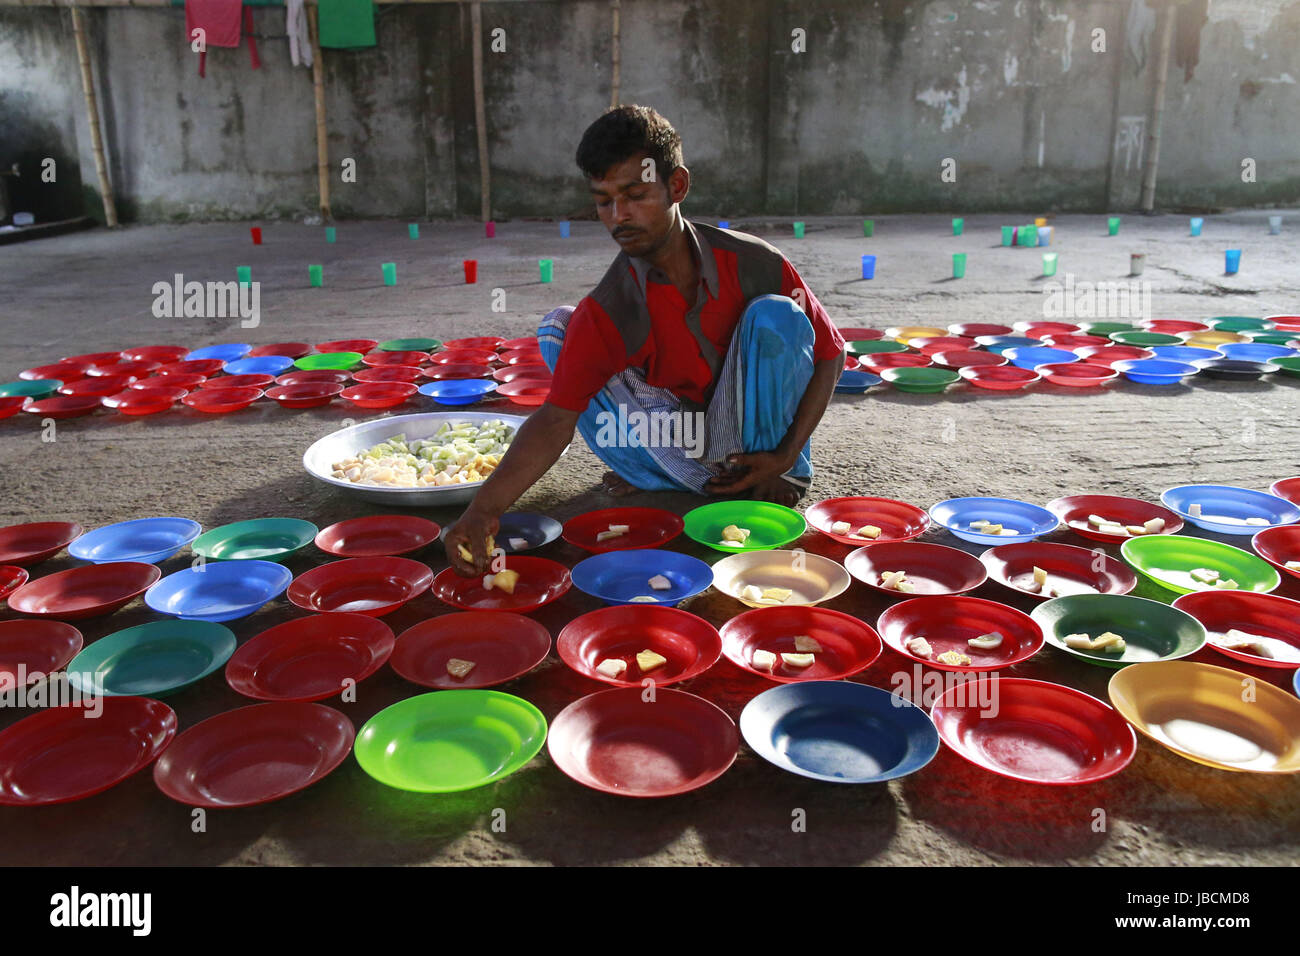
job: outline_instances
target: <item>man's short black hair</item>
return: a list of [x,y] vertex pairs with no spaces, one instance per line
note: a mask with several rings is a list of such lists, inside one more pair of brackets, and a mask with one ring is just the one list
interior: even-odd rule
[[664,182],[683,161],[680,136],[669,122],[653,108],[636,105],[621,105],[607,111],[587,128],[577,149],[576,160],[579,167],[589,179],[602,179],[610,168],[643,152],[655,161],[657,177]]

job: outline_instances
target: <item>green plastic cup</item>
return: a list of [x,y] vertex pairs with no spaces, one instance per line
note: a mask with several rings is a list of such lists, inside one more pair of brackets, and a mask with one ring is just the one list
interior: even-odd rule
[[540,282],[545,283],[550,283],[553,279],[553,260],[549,259],[541,259],[539,262]]
[[1008,247],[1012,246],[1014,237],[1014,231],[1015,227],[1005,225],[1001,227],[1001,242],[1002,246]]
[[1120,217],[1108,217],[1108,234],[1111,236],[1117,235],[1120,227]]
[[408,235],[410,239],[418,239],[420,234],[419,231],[419,225],[416,223],[410,223],[408,226]]
[[311,287],[319,287],[323,285],[323,269],[322,265],[309,265],[309,279]]
[[1058,255],[1057,253],[1043,253],[1043,267],[1042,274],[1045,276],[1051,276],[1056,275]]
[[[780,548],[802,536],[808,528],[803,515],[794,510],[771,502],[737,500],[712,503],[693,509],[684,516],[684,530],[687,536],[699,543],[718,551],[732,553]],[[722,529],[733,524],[751,532],[745,543],[734,547],[721,545]]]
[[311,522],[295,518],[273,517],[234,522],[211,530],[199,536],[190,546],[192,553],[213,561],[264,560],[277,562],[293,554],[312,542],[320,530]]
[[361,353],[353,352],[337,352],[335,353],[325,353],[305,356],[296,360],[294,364],[298,369],[307,371],[322,370],[348,371],[356,367],[363,357]]
[[331,226],[325,228],[326,241],[329,243],[336,243],[336,228]]
[[251,267],[247,266],[237,266],[237,280],[240,285],[247,285],[251,284]]
[[[1055,599],[1040,605],[1031,612],[1031,617],[1041,628],[1047,643],[1087,663],[1115,669],[1136,663],[1173,660],[1189,656],[1204,647],[1207,636],[1205,627],[1188,613],[1161,602],[1131,595],[1101,594],[1078,594]],[[1070,648],[1063,643],[1066,635],[1082,633],[1094,638],[1108,631],[1124,637],[1127,648],[1120,654]]]
[[381,265],[384,284],[388,286],[396,286],[396,268],[394,263],[388,262]]
[[1017,233],[1017,244],[1021,246],[1034,247],[1038,244],[1037,230],[1036,226],[1031,224],[1020,226]]
[[954,278],[964,278],[966,271],[967,253],[954,253],[952,257],[952,274]]
[[793,222],[794,238],[804,238],[805,234],[805,222]]
[[874,234],[874,221],[869,219],[863,221],[863,235],[866,237],[872,237]]
[[405,699],[380,711],[365,723],[355,739],[354,754],[362,769],[374,779],[396,789],[424,793],[449,793],[481,787],[518,771],[539,753],[546,739],[547,723],[541,711],[524,699],[493,690],[440,690]]
[[960,236],[963,234],[964,224],[964,218],[952,218],[952,228],[954,236]]

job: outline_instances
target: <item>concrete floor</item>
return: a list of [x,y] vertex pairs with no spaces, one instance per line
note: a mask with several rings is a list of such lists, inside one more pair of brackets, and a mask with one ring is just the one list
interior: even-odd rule
[[[266,807],[209,814],[206,833],[192,833],[190,810],[160,795],[147,772],[85,802],[36,810],[0,809],[0,864],[420,864],[424,863],[645,864],[1293,864],[1300,839],[1300,779],[1219,772],[1140,740],[1137,759],[1118,777],[1087,787],[1053,788],[1012,783],[970,766],[944,749],[924,771],[890,785],[837,788],[783,773],[744,748],[731,771],[702,791],[669,800],[636,802],[591,792],[558,773],[544,750],[525,770],[493,786],[448,797],[390,790],[367,777],[352,759],[316,787]],[[145,345],[429,335],[530,334],[549,307],[578,300],[600,278],[617,249],[596,222],[575,223],[571,240],[560,240],[553,222],[508,222],[488,241],[479,224],[425,224],[420,241],[407,240],[404,223],[340,223],[338,244],[326,245],[320,227],[267,223],[265,245],[253,248],[243,225],[156,226],[76,234],[8,247],[0,258],[0,381],[68,354]],[[1157,500],[1161,489],[1186,482],[1219,482],[1258,488],[1300,471],[1300,380],[1277,377],[1265,383],[1157,389],[1122,382],[1097,393],[1043,385],[1023,394],[997,395],[958,386],[937,397],[876,389],[864,396],[836,396],[813,441],[817,474],[807,503],[839,495],[874,494],[928,505],[953,495],[1007,495],[1040,503],[1070,493],[1117,493]],[[87,527],[156,514],[188,515],[208,527],[259,516],[296,515],[319,525],[383,510],[325,489],[302,472],[303,449],[357,412],[338,404],[305,412],[262,406],[217,419],[183,409],[140,421],[103,413],[58,424],[56,441],[42,443],[39,422],[24,414],[0,423],[0,524],[72,518]],[[940,216],[882,217],[867,241],[856,219],[809,220],[807,239],[793,240],[788,223],[732,223],[782,247],[840,325],[877,327],[1039,319],[1044,315],[1039,250],[998,248],[998,225],[1031,221],[1026,214],[968,217],[960,239]],[[1188,238],[1185,217],[1126,218],[1120,236],[1107,238],[1104,216],[1065,216],[1054,222],[1061,272],[1088,281],[1126,279],[1130,251],[1146,251],[1155,318],[1300,313],[1300,217],[1272,238],[1261,211],[1210,217],[1203,238]],[[241,331],[237,321],[153,318],[150,310],[156,281],[230,279],[242,263],[263,283],[261,328]],[[613,503],[598,491],[601,467],[580,441],[516,506],[563,518]],[[503,689],[532,701],[551,719],[572,700],[601,688],[569,671],[553,653],[543,666]],[[766,685],[725,661],[681,687],[718,703],[733,717]],[[1065,683],[1104,698],[1108,673],[1047,648],[1012,673]],[[168,699],[185,727],[246,702],[215,676]],[[386,668],[359,686],[357,703],[339,705],[359,728],[375,711],[419,691]],[[535,615],[553,633],[598,604],[575,590]],[[109,617],[83,622],[86,642],[155,617],[138,601]],[[242,641],[300,613],[283,600],[231,626]],[[857,584],[828,605],[873,622],[885,605]],[[385,619],[397,633],[447,609],[427,594]],[[712,592],[688,607],[719,626],[742,607]],[[900,658],[888,651],[856,680],[888,688]],[[687,495],[657,494],[639,500],[682,513],[700,502]],[[840,558],[849,550],[810,533],[798,545]],[[539,553],[572,566],[583,554],[559,541]],[[1223,276],[1223,249],[1244,248],[1241,274]],[[947,279],[953,251],[969,252],[967,279]],[[864,251],[880,257],[874,281],[856,278]],[[462,258],[479,259],[479,285],[461,283]],[[555,284],[537,282],[537,258],[555,259]],[[288,565],[297,574],[321,561],[310,547]],[[307,264],[324,264],[325,288],[308,288]],[[1030,607],[991,584],[975,595]],[[399,285],[381,285],[383,261],[397,262]],[[716,556],[681,537],[671,547],[707,558]],[[61,555],[36,569],[46,575],[75,563]],[[505,289],[507,312],[491,311],[492,289]],[[790,830],[796,807],[807,812],[807,831]],[[1106,810],[1107,832],[1093,832],[1094,808]],[[505,833],[489,828],[496,807],[506,811]],[[1194,659],[1227,666],[1227,659],[1205,650]],[[185,554],[162,564],[166,574],[187,564]],[[433,549],[423,556],[436,570],[445,562]],[[1277,593],[1300,599],[1294,579]],[[428,513],[448,524],[455,508]],[[932,530],[922,540],[957,542]],[[486,407],[519,412],[501,400]],[[24,715],[7,711],[0,727]]]

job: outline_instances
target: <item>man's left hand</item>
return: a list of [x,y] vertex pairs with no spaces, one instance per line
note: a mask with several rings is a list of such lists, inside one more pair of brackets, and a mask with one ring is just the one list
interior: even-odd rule
[[775,452],[753,452],[728,456],[727,464],[731,471],[709,480],[704,487],[708,493],[720,495],[737,494],[785,474],[795,464],[785,456]]

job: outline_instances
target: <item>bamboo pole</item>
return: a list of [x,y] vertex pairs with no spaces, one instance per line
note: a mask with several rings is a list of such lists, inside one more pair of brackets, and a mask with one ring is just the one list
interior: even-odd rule
[[617,107],[620,101],[621,73],[621,44],[620,21],[620,0],[612,0],[612,68],[610,109]]
[[1152,113],[1140,199],[1140,209],[1145,212],[1153,212],[1160,149],[1162,120],[1166,97],[1167,77],[1173,27],[1176,14],[1173,2],[1166,0],[1160,11],[1161,18],[1159,48],[1156,66],[1156,85],[1153,95]]
[[111,185],[108,176],[101,132],[100,118],[84,22],[84,16],[79,6],[73,6],[71,10],[77,53],[79,62],[86,110],[101,197],[103,203],[106,225],[111,228],[118,227],[117,211]]
[[313,57],[312,68],[317,150],[319,205],[321,217],[326,222],[332,221],[329,172],[328,137],[326,121],[323,70],[323,58],[319,40],[318,13],[316,6],[307,6],[309,33]]
[[481,203],[481,218],[485,223],[491,219],[490,184],[490,175],[483,80],[481,2],[475,1],[471,5],[473,82],[480,177]]

